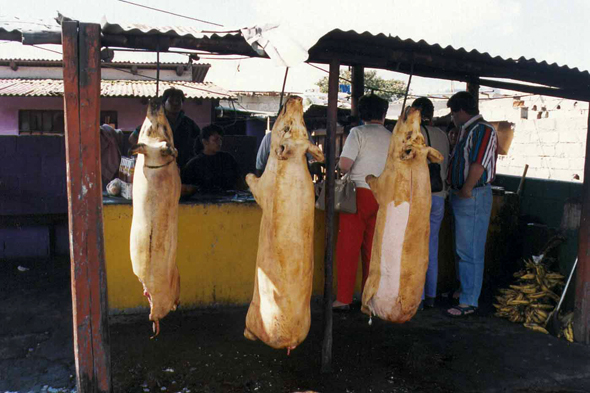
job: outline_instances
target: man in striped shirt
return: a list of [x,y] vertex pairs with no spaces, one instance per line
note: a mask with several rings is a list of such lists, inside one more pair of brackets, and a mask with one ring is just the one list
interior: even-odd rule
[[479,112],[475,98],[469,92],[458,92],[446,102],[451,111],[452,119],[459,131],[458,141],[451,154],[448,175],[451,191],[450,200],[455,222],[455,242],[458,261],[458,273],[461,286],[459,293],[459,305],[446,310],[448,315],[454,317],[468,316],[476,311],[483,281],[485,246],[492,205],[492,192],[490,183],[494,180],[496,168],[497,152],[497,133],[493,126],[485,122]]

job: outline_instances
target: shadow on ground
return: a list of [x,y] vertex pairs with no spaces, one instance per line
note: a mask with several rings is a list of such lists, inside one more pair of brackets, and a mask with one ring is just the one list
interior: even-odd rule
[[[479,315],[460,320],[443,316],[441,307],[419,312],[411,322],[397,326],[373,318],[373,325],[368,326],[368,317],[355,308],[350,313],[334,315],[332,373],[320,374],[323,331],[323,318],[319,302],[313,302],[312,327],[308,338],[288,356],[286,352],[274,350],[260,343],[246,340],[242,335],[247,307],[221,307],[196,310],[178,310],[162,320],[160,336],[150,341],[151,327],[146,314],[110,317],[110,329],[113,388],[114,392],[340,392],[586,392],[590,391],[590,347],[530,331],[521,326],[494,317],[484,306]],[[70,391],[76,387],[72,339],[71,306],[68,260],[46,261],[1,261],[0,266],[0,391],[36,392],[49,391]]]

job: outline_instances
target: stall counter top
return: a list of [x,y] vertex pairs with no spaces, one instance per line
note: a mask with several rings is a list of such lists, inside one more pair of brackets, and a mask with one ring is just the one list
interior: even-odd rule
[[[237,203],[248,203],[246,204],[256,203],[254,198],[250,192],[237,191],[233,191],[222,194],[196,194],[187,198],[181,198],[180,203],[182,205],[203,204],[214,204]],[[104,192],[103,193],[103,205],[132,205],[132,200],[117,196],[111,196]]]

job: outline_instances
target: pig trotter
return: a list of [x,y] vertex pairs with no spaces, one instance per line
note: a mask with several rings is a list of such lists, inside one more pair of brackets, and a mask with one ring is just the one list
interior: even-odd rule
[[153,329],[154,335],[149,338],[152,339],[153,339],[159,335],[160,329],[159,324],[159,320],[153,322]]

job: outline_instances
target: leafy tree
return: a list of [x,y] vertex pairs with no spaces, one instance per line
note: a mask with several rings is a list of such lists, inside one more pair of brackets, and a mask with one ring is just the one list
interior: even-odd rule
[[[390,101],[404,96],[406,88],[405,82],[393,79],[386,80],[377,75],[377,71],[373,70],[366,70],[364,73],[365,94],[370,93],[372,91],[377,95]],[[351,86],[349,81],[352,79],[350,70],[340,70],[340,79],[339,84]],[[327,93],[328,91],[328,75],[319,80],[316,84],[320,89],[320,92]]]

